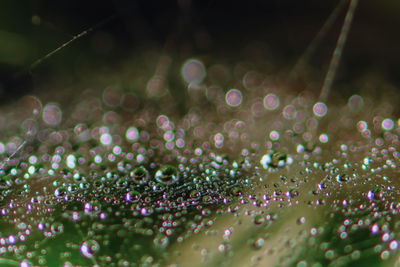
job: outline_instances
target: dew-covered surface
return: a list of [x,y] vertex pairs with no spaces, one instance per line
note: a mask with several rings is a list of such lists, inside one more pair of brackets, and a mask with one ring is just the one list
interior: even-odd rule
[[[247,71],[240,76],[227,79],[224,75],[232,75],[233,69],[220,63],[206,69],[200,59],[190,59],[183,64],[182,74],[186,80],[197,81],[188,88],[189,108],[186,114],[176,115],[176,107],[169,92],[165,90],[165,96],[143,102],[143,96],[131,89],[120,85],[81,90],[67,106],[61,106],[55,97],[50,101],[47,96],[26,96],[19,101],[16,115],[14,107],[2,108],[2,143],[3,167],[1,173],[1,232],[0,243],[1,263],[7,265],[73,265],[130,266],[151,264],[213,265],[320,265],[376,264],[392,262],[397,259],[399,202],[398,175],[400,127],[394,113],[397,98],[389,93],[378,103],[369,95],[354,95],[347,99],[334,99],[325,103],[319,102],[309,91],[297,92],[279,85],[272,79],[264,76],[261,72]],[[188,64],[196,64],[192,72]],[[21,145],[21,149],[8,158]],[[219,86],[223,82],[229,86]]]
[[[164,76],[145,76],[155,67],[148,63],[146,55],[118,71],[118,81],[97,76],[81,83],[53,92],[49,88],[55,85],[43,85],[44,92],[24,97],[16,103],[1,108],[0,129],[2,133],[0,147],[2,158],[1,182],[0,263],[5,266],[136,266],[177,264],[181,266],[297,266],[390,265],[398,259],[400,198],[399,183],[399,143],[398,96],[390,84],[372,79],[362,83],[376,86],[376,93],[369,86],[346,98],[333,92],[327,102],[321,102],[314,88],[298,88],[249,64],[216,62],[201,56],[184,59],[178,71],[186,88],[184,109]],[[171,58],[159,54],[160,62],[168,62]]]

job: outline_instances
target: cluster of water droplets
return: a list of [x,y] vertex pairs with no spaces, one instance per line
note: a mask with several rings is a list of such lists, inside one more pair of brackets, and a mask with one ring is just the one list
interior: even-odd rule
[[0,148],[3,158],[0,174],[1,206],[0,258],[4,263],[21,266],[78,265],[127,266],[175,263],[189,263],[194,260],[207,264],[232,263],[242,265],[266,263],[306,265],[394,260],[398,249],[397,235],[399,226],[396,222],[400,209],[399,189],[396,181],[400,130],[389,101],[379,106],[368,96],[353,95],[346,101],[331,104],[318,101],[307,89],[300,93],[281,85],[278,81],[240,63],[232,67],[220,63],[207,66],[199,59],[188,59],[181,66],[181,77],[187,88],[186,111],[182,116],[178,111],[176,96],[166,85],[152,77],[147,81],[133,81],[131,86],[86,90],[67,105],[52,99],[47,103],[46,96],[27,96],[21,100],[17,109],[4,109],[0,127],[4,134]]

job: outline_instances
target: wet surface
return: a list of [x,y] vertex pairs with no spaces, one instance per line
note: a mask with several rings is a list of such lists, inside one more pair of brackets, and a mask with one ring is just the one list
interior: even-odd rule
[[250,42],[240,50],[240,55],[227,51],[218,57],[218,50],[206,53],[188,52],[183,44],[176,44],[172,50],[151,47],[132,53],[113,68],[101,66],[97,69],[79,69],[79,74],[70,70],[48,78],[40,77],[30,96],[24,91],[21,98],[12,96],[0,108],[0,219],[0,265],[5,266],[151,266],[155,265],[204,266],[384,266],[398,263],[400,195],[398,176],[400,123],[398,105],[400,96],[395,81],[376,70],[351,81],[342,78],[325,102],[318,99],[322,72],[305,64],[300,71],[293,73],[292,68],[298,57],[283,61],[265,61],[266,42]]
[[[1,195],[2,234],[0,238],[2,261],[10,265],[24,263],[35,265],[49,265],[53,264],[126,266],[130,265],[180,263],[187,266],[194,260],[200,264],[253,265],[331,264],[340,265],[373,261],[377,263],[396,260],[398,245],[397,238],[398,195],[399,125],[394,113],[397,96],[388,90],[380,103],[367,94],[354,94],[348,99],[320,102],[308,91],[298,93],[289,88],[279,87],[274,80],[257,71],[243,69],[242,76],[232,74],[240,65],[232,66],[216,63],[206,68],[198,58],[182,63],[182,78],[192,83],[187,91],[189,111],[183,116],[175,114],[176,106],[168,89],[155,87],[160,84],[149,81],[146,85],[149,104],[143,101],[139,93],[122,86],[102,87],[81,90],[66,107],[56,96],[50,103],[44,100],[48,95],[27,96],[11,107],[3,107],[2,131],[11,136],[0,144],[3,159]],[[228,88],[217,86],[227,75],[231,75]],[[166,90],[164,95],[152,97],[152,90]],[[21,145],[21,149],[11,158],[7,157]],[[188,65],[195,64],[188,74]]]

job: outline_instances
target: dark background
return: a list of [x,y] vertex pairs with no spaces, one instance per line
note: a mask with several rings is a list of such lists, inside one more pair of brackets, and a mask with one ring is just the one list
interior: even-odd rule
[[[0,100],[10,100],[35,89],[37,85],[53,75],[66,72],[76,73],[81,68],[95,68],[100,64],[112,66],[124,60],[129,55],[152,47],[165,50],[173,56],[188,56],[198,54],[207,54],[223,59],[239,60],[246,56],[243,52],[248,44],[260,44],[263,53],[254,55],[255,60],[272,62],[277,66],[290,69],[304,51],[339,1],[323,0],[298,1],[300,0],[228,1],[209,0],[197,1],[182,0],[178,1],[128,0],[91,1],[61,0],[2,0],[0,4]],[[349,82],[366,73],[377,72],[398,87],[400,78],[397,71],[400,67],[400,39],[399,35],[400,19],[398,15],[400,8],[400,1],[388,1],[364,0],[359,3],[337,77],[338,82]],[[342,10],[335,24],[313,55],[309,63],[324,74],[346,11]],[[31,64],[83,31],[94,27],[92,31],[32,69]]]

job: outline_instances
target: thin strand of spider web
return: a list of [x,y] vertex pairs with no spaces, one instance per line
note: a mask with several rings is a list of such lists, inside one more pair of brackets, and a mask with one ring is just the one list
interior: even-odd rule
[[45,60],[52,56],[64,48],[68,46],[73,42],[88,34],[98,28],[106,24],[112,20],[116,18],[116,17],[117,16],[113,15],[102,21],[96,25],[95,26],[83,31],[77,35],[73,36],[73,38],[59,46],[59,47],[53,50],[41,58],[37,60],[30,65],[28,69],[30,71],[39,65]]
[[7,159],[7,160],[0,164],[0,170],[4,168],[13,157],[26,145],[27,141],[28,140],[24,140],[22,144],[20,144],[20,145]]
[[315,37],[311,42],[299,59],[293,68],[290,75],[291,77],[297,73],[300,68],[306,64],[309,59],[314,51],[316,50],[321,41],[333,25],[344,6],[346,2],[346,0],[341,0],[337,5],[331,13],[323,25],[320,29]]
[[359,0],[351,0],[350,4],[339,35],[334,52],[333,53],[324,81],[323,85],[320,92],[319,99],[321,101],[326,101],[330,91],[340,61],[344,46],[346,42],[350,29],[354,14],[356,8]]

